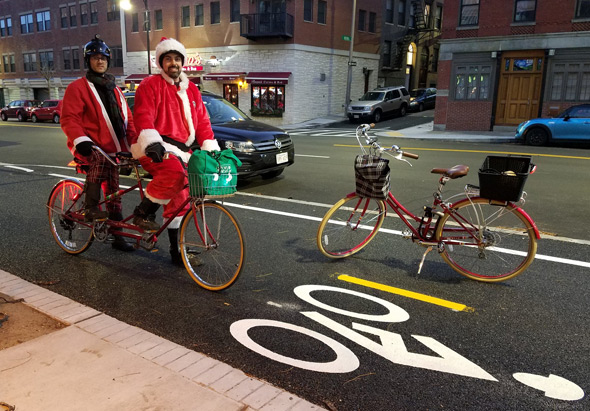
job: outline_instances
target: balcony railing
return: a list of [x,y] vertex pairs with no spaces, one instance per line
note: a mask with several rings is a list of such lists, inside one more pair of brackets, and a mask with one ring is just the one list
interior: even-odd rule
[[294,19],[292,15],[283,12],[280,13],[241,14],[240,31],[241,36],[251,39],[255,39],[263,37],[280,37],[289,38],[293,37]]

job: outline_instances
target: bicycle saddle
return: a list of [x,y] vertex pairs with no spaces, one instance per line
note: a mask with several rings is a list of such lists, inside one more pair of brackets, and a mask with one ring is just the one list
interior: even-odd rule
[[468,174],[469,167],[465,165],[456,165],[450,168],[435,168],[431,170],[431,173],[438,174],[442,174],[446,177],[453,179],[463,177]]

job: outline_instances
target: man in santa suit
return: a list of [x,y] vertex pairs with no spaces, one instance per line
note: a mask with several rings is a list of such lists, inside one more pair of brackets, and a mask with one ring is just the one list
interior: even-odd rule
[[[155,75],[145,78],[137,88],[135,97],[134,116],[137,138],[132,141],[131,151],[134,157],[140,160],[142,167],[154,177],[146,187],[145,196],[134,212],[133,223],[145,230],[157,230],[161,227],[155,221],[155,213],[160,205],[164,205],[163,220],[168,220],[188,196],[187,181],[183,166],[175,156],[164,158],[165,151],[172,151],[185,162],[189,160],[191,153],[190,147],[196,142],[203,151],[221,150],[214,137],[209,118],[198,89],[182,71],[186,56],[186,49],[178,40],[163,38],[156,47],[156,62],[161,71],[159,75]],[[176,264],[183,265],[178,246],[178,230],[182,216],[188,211],[188,207],[168,225],[172,261]]]
[[[130,150],[129,142],[137,139],[131,112],[121,90],[116,86],[114,76],[107,73],[111,54],[110,48],[97,36],[84,46],[84,59],[88,68],[86,76],[73,82],[68,86],[64,95],[60,121],[62,129],[67,137],[67,145],[77,163],[81,164],[86,171],[85,191],[85,221],[89,222],[98,219],[123,220],[120,196],[105,204],[108,212],[99,209],[98,205],[101,195],[101,185],[106,197],[119,189],[119,173],[117,167],[113,165],[100,153],[91,148],[95,145],[113,157],[117,152]],[[134,250],[133,246],[125,241],[122,236],[115,236],[112,247],[126,252]]]

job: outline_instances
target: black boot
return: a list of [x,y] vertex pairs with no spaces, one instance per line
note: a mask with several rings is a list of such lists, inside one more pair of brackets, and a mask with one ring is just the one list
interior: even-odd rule
[[[117,235],[113,235],[114,239],[112,243],[112,248],[115,249],[126,252],[131,252],[135,250],[134,246],[126,241],[124,236]],[[114,213],[109,213],[109,219],[115,221],[122,221],[123,217],[121,213],[117,212],[118,213],[112,212]]]
[[167,229],[168,233],[170,245],[170,253],[172,262],[174,265],[183,267],[184,265],[181,254],[179,249],[178,240],[178,235],[179,229]]
[[155,214],[158,209],[160,205],[156,203],[154,203],[146,197],[144,197],[140,204],[135,208],[134,213],[133,223],[142,229],[146,231],[157,231],[161,226],[155,222]]
[[87,181],[85,189],[85,202],[84,206],[85,210],[84,215],[84,222],[90,222],[96,219],[106,219],[108,216],[108,212],[99,209],[98,204],[100,202],[101,194],[101,185],[98,183],[88,183]]

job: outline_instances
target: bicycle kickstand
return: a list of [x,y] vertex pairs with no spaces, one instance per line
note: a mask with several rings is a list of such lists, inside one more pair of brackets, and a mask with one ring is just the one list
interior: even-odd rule
[[420,274],[426,257],[429,252],[432,251],[433,247],[431,246],[429,246],[424,253],[421,259],[421,261],[417,272],[416,277]]

